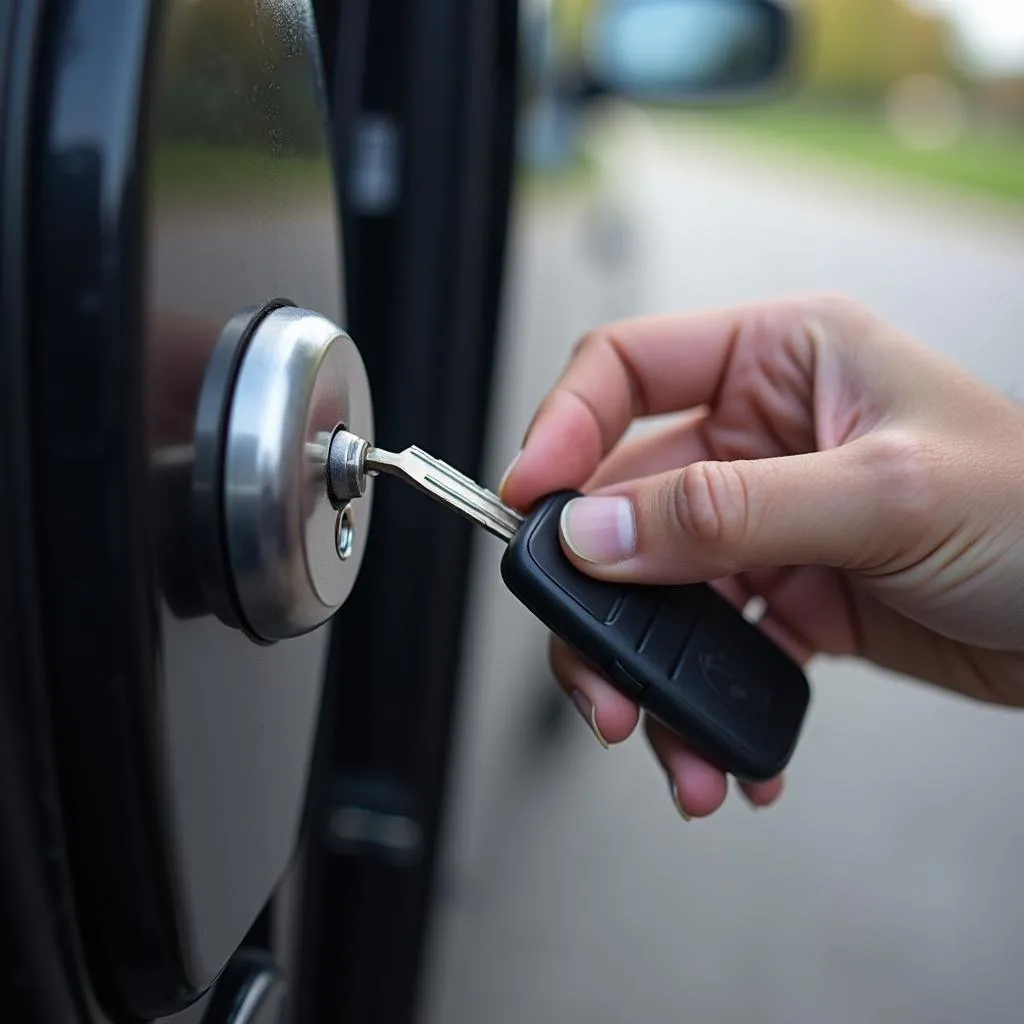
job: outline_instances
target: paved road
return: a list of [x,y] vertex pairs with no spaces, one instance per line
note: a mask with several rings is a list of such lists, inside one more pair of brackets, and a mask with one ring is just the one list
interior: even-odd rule
[[[1022,1020],[1024,924],[1024,718],[972,706],[843,662],[820,664],[813,673],[816,701],[782,807],[755,814],[735,796],[715,820],[686,824],[676,817],[657,768],[640,740],[605,753],[576,719],[543,719],[538,694],[548,692],[540,630],[497,584],[498,546],[481,537],[454,815],[429,987],[429,1024],[521,1024],[528,1022],[756,1024],[992,1024]],[[629,122],[613,128],[604,197],[581,203],[529,203],[520,212],[499,399],[493,417],[489,470],[495,478],[577,334],[597,320],[637,310],[666,310],[818,288],[850,292],[1008,391],[1024,389],[1024,232],[1019,219],[828,174],[693,135],[659,141]]]

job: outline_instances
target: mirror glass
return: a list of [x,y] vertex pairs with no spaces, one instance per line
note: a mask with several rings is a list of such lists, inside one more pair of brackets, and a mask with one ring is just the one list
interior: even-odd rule
[[627,95],[672,99],[755,86],[769,79],[782,66],[785,19],[783,9],[767,0],[613,0],[597,10],[591,22],[587,50],[591,73],[604,88]]

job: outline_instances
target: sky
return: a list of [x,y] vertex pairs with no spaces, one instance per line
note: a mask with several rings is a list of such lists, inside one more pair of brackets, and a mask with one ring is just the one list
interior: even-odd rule
[[969,57],[985,71],[998,72],[1024,72],[1024,0],[910,0],[914,5],[926,9],[938,9],[946,12],[956,24]]

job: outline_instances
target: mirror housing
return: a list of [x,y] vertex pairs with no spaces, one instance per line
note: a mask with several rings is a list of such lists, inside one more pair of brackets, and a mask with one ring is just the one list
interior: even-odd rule
[[587,96],[610,94],[632,100],[667,103],[743,98],[777,82],[789,68],[794,33],[793,16],[783,0],[605,0],[596,5],[586,27],[583,57]]

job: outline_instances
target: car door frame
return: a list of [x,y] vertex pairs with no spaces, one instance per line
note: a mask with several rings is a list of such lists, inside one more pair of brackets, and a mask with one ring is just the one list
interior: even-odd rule
[[[333,90],[333,121],[343,222],[349,329],[361,347],[374,395],[378,439],[385,447],[418,443],[470,475],[479,474],[494,365],[513,173],[518,85],[518,6],[515,0],[373,0],[345,0],[341,5],[318,5],[325,69]],[[402,1022],[414,1020],[436,886],[436,860],[445,811],[473,533],[473,527],[407,488],[379,487],[364,565],[353,597],[336,618],[303,866],[297,1019]],[[392,128],[397,189],[391,206],[368,210],[357,186],[369,130],[379,132],[382,123]],[[339,823],[360,821],[361,839]]]

